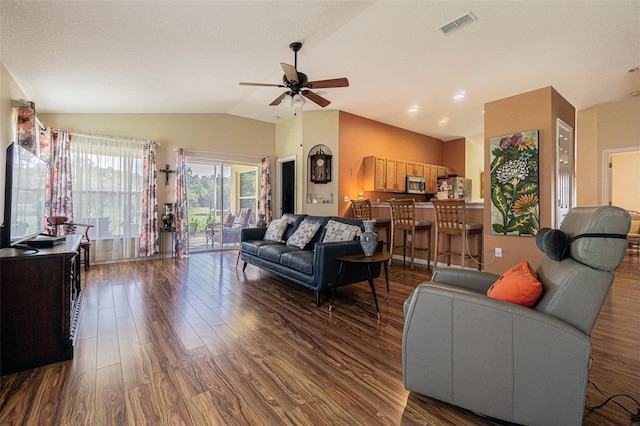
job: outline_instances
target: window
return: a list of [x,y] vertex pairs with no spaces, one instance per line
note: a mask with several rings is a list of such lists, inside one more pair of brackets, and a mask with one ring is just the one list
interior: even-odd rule
[[239,172],[239,208],[249,208],[255,212],[257,208],[257,170],[250,170],[250,171]]
[[90,237],[97,242],[91,246],[97,261],[126,259],[138,256],[139,239],[142,205],[143,179],[143,144],[137,141],[85,135],[71,135],[71,159],[74,218],[75,222],[91,224]]

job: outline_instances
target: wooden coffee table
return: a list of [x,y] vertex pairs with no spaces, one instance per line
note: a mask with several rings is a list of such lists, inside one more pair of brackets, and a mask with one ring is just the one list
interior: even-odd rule
[[336,259],[340,262],[336,284],[333,289],[329,309],[331,311],[333,307],[333,303],[337,287],[339,287],[342,276],[343,267],[347,264],[355,265],[356,264],[366,264],[368,273],[368,280],[372,292],[378,319],[380,319],[380,313],[371,269],[371,265],[381,263],[384,265],[387,294],[389,296],[389,287],[387,263],[391,259],[392,255],[387,252],[377,252],[372,256],[365,256],[364,254],[360,254],[337,257]]

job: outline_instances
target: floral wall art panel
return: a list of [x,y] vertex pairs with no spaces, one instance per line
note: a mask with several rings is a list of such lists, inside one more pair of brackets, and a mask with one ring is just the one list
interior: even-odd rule
[[523,236],[532,236],[537,234],[539,227],[539,169],[538,130],[535,130],[497,137],[490,138],[491,182],[491,234]]

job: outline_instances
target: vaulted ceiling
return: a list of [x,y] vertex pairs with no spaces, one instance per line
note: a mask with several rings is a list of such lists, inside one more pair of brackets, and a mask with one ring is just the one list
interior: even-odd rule
[[[484,103],[551,85],[579,110],[604,102],[620,100],[640,89],[640,72],[628,72],[640,64],[640,1],[484,1],[480,2],[444,1],[307,1],[293,2],[271,1],[130,1],[38,2],[0,1],[0,60],[41,112],[98,113],[227,113],[276,123],[293,115],[291,108],[267,105],[284,90],[279,88],[238,86],[239,81],[281,83],[283,74],[279,62],[293,64],[293,53],[287,46],[297,40],[304,44],[298,55],[298,69],[314,80],[348,77],[350,87],[325,89],[321,95],[331,101],[328,109],[337,109],[446,140],[482,133]],[[478,20],[446,35],[439,28],[470,11]],[[308,101],[303,110],[321,109]],[[464,99],[453,98],[464,91]]]

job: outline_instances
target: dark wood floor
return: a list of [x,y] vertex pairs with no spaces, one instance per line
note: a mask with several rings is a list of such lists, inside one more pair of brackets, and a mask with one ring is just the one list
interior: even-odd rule
[[[367,283],[345,287],[338,292],[335,310],[329,313],[327,303],[316,309],[313,294],[250,265],[244,273],[235,269],[236,252],[197,254],[181,261],[172,259],[93,266],[84,278],[85,293],[74,360],[2,377],[0,384],[0,424],[101,424],[273,425],[277,424],[350,425],[482,425],[493,424],[473,414],[404,390],[401,371],[402,303],[416,285],[429,278],[428,270],[419,264],[413,272],[396,263],[390,269],[391,295],[386,301],[383,279],[377,280],[382,318],[378,323]],[[593,332],[594,350],[591,378],[606,394],[629,393],[640,396],[640,256],[627,254]],[[629,425],[629,418],[619,407],[610,404],[595,412],[586,411],[584,425]],[[589,388],[587,403],[593,406],[606,399],[593,388]]]

